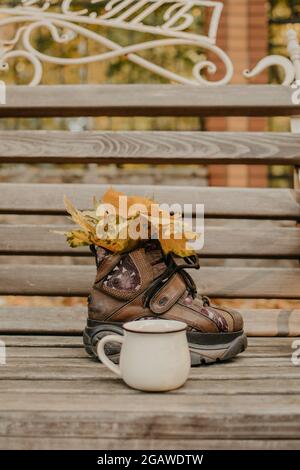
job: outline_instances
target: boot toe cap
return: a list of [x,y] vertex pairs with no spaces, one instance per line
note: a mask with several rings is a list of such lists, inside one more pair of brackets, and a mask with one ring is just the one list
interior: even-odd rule
[[240,312],[234,310],[230,310],[229,312],[233,320],[233,331],[238,331],[243,330],[244,324],[243,318]]

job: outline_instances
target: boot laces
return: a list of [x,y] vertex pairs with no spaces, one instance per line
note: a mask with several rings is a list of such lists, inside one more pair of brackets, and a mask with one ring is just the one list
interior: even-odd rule
[[[172,252],[166,256],[163,256],[155,261],[154,260],[154,265],[163,262],[166,264],[166,268],[161,275],[156,278],[147,290],[144,297],[144,307],[148,307],[151,300],[155,293],[175,274],[179,272],[186,285],[188,293],[193,299],[198,298],[203,304],[203,306],[210,306],[211,302],[209,297],[197,294],[197,288],[193,279],[184,269],[200,269],[199,259],[197,255],[190,256],[184,258],[186,264],[177,265],[175,261]],[[97,254],[97,250],[95,246],[91,244],[90,249],[95,258],[97,267],[98,269],[101,263],[98,258]],[[125,256],[129,253],[124,253],[123,256]]]
[[152,297],[169,281],[174,274],[179,273],[184,281],[186,285],[188,293],[192,296],[193,300],[196,296],[197,292],[197,288],[192,277],[184,269],[199,269],[200,267],[199,260],[197,255],[193,255],[188,257],[183,258],[185,263],[177,265],[175,261],[172,253],[170,253],[160,260],[166,263],[166,268],[161,275],[156,278],[147,290],[144,297],[144,307],[149,307],[150,302]]
[[197,297],[203,302],[203,306],[205,307],[209,307],[211,305],[211,301],[209,297],[205,296],[198,295]]

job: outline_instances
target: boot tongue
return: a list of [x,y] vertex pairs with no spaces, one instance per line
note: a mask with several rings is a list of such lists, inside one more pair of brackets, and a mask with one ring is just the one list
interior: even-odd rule
[[166,265],[159,262],[162,258],[162,254],[159,247],[147,244],[147,251],[145,245],[130,252],[121,254],[107,254],[100,249],[97,253],[97,260],[99,263],[96,281],[100,289],[110,295],[125,300],[129,300],[137,296],[147,288],[153,280],[156,275],[158,275],[166,269]]

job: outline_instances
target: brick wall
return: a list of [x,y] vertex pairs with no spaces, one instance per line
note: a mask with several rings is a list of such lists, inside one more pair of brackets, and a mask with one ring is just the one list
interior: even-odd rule
[[[268,19],[267,12],[268,2],[264,0],[224,0],[224,8],[217,43],[223,49],[228,53],[234,65],[234,75],[232,83],[241,84],[248,82],[243,76],[243,71],[254,66],[260,59],[268,54]],[[209,170],[209,178],[211,186],[235,186],[262,187],[267,186],[267,167],[263,166],[230,165],[226,166],[210,165]],[[263,118],[208,118],[206,122],[206,129],[212,131],[266,131],[267,121]],[[251,83],[267,83],[267,74],[262,74]]]

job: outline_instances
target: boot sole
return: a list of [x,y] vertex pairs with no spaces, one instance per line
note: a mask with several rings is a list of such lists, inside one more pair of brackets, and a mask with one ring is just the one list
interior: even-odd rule
[[[188,341],[191,354],[191,364],[193,367],[205,364],[210,364],[229,360],[241,353],[247,348],[247,336],[242,330],[234,333],[203,333],[191,332],[187,334]],[[87,326],[84,331],[83,336],[83,342],[87,354],[98,360],[97,351],[97,344],[100,339],[107,335],[123,335],[123,330],[120,323],[104,323],[93,321],[89,321]],[[105,346],[106,353],[113,362],[118,363],[120,352],[120,343],[112,343]]]
[[247,335],[241,330],[236,337],[232,339],[227,338],[228,342],[223,336],[227,333],[220,333],[219,338],[215,340],[216,344],[205,344],[205,341],[208,339],[208,343],[212,342],[209,337],[205,339],[205,334],[199,333],[199,338],[196,343],[189,340],[189,346],[191,354],[192,366],[199,366],[205,364],[211,364],[217,362],[221,362],[229,360],[246,350],[247,346]]

